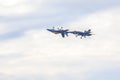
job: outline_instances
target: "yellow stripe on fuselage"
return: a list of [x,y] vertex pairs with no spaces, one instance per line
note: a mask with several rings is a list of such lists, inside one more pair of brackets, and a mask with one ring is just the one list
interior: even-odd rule
[[52,32],[55,34],[60,34],[57,32]]

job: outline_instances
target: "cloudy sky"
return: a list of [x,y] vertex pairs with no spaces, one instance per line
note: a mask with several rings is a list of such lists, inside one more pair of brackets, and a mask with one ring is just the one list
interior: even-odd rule
[[[120,35],[119,37],[120,31],[120,0],[0,0],[0,80],[119,80],[120,78],[119,73],[120,75]],[[66,29],[67,28],[71,30],[78,30],[83,31],[90,28],[95,35],[88,37],[84,39],[77,38],[71,34],[68,36],[70,37],[62,38],[60,34],[56,35],[46,31],[46,28],[51,28],[54,26],[62,26]]]

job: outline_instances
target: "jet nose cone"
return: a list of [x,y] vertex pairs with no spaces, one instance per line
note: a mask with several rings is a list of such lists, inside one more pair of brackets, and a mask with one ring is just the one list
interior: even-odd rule
[[49,31],[51,30],[49,29],[45,29]]
[[51,32],[53,31],[50,29],[45,29],[47,30]]

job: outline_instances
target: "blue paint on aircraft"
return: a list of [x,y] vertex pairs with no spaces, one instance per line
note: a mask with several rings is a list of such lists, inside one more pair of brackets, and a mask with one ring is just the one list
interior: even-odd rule
[[68,33],[71,33],[75,35],[77,36],[75,37],[80,36],[81,36],[81,40],[83,36],[85,39],[87,35],[88,36],[92,36],[94,34],[91,34],[91,29],[87,30],[88,31],[85,30],[84,32],[80,31],[72,31]]
[[84,32],[80,31],[70,31],[67,29],[64,30],[64,28],[63,30],[61,26],[61,29],[57,29],[55,30],[53,26],[53,29],[46,29],[49,31],[55,34],[61,34],[63,38],[66,36],[68,36],[68,32],[69,33],[76,35],[76,37],[79,36],[81,36],[81,40],[83,36],[85,39],[87,35],[88,36],[92,36],[94,34],[91,34],[91,29],[90,29],[86,31],[86,29]]
[[62,28],[57,30],[56,31],[53,27],[53,29],[46,29],[49,31],[55,34],[62,34],[60,35],[64,38],[66,36],[68,36],[68,31],[70,30],[67,29],[63,30]]

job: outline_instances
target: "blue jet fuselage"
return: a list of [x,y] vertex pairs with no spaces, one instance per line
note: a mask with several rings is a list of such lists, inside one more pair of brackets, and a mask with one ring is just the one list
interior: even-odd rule
[[74,31],[68,32],[73,34],[77,36],[75,37],[80,36],[82,37],[80,38],[84,37],[93,35],[91,33],[91,32],[90,28],[88,31],[80,32],[82,31]]
[[46,29],[49,31],[55,34],[61,34],[64,39],[65,35],[68,36],[68,29],[64,30],[60,29],[58,30],[50,29]]

